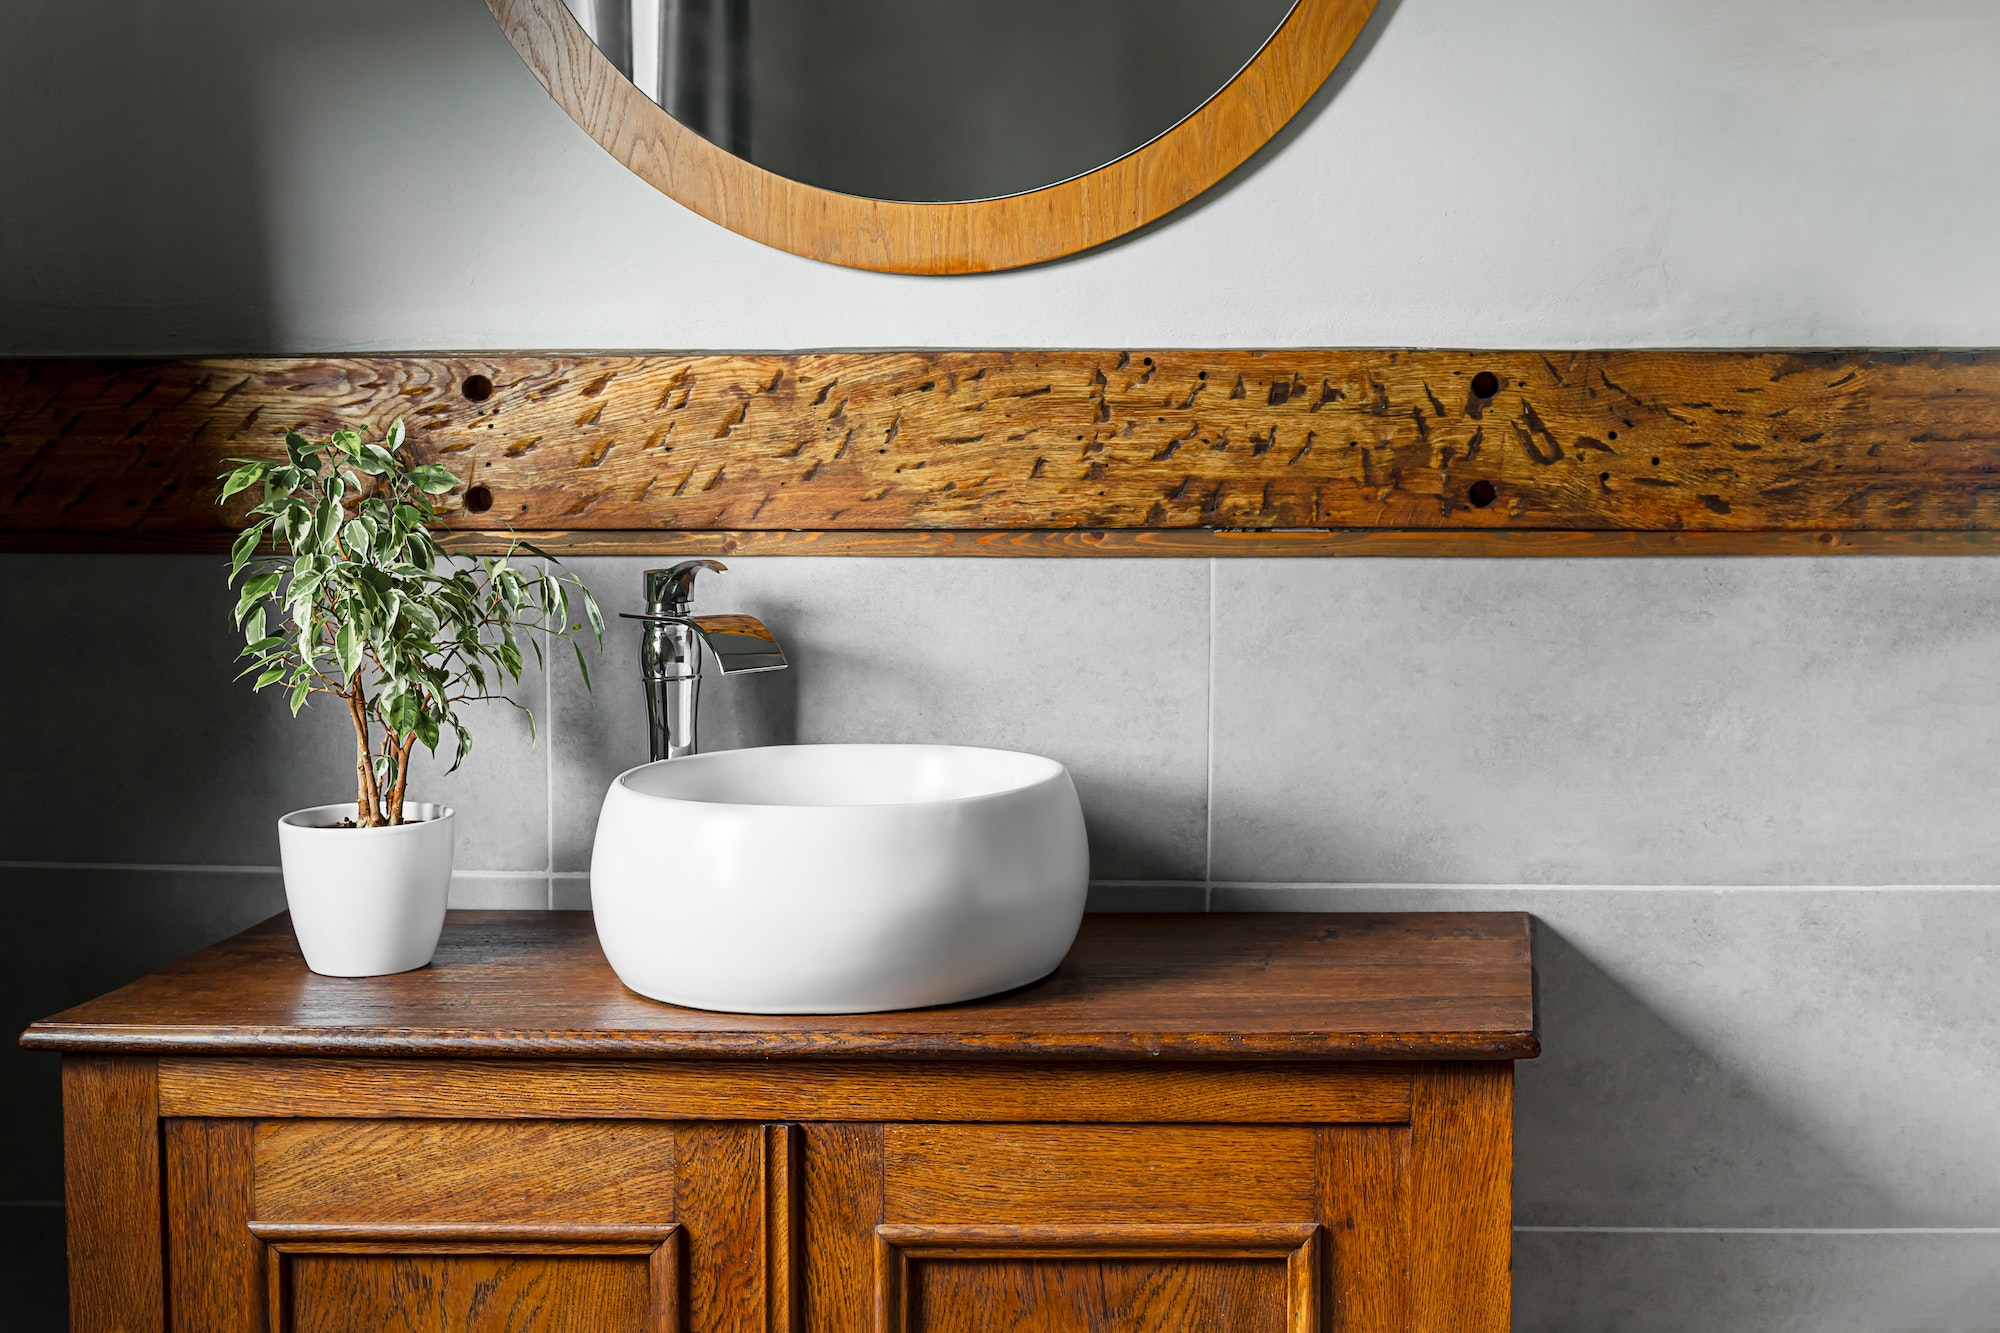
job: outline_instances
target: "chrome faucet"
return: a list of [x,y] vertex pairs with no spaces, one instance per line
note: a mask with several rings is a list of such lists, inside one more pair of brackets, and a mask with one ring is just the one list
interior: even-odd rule
[[693,754],[697,749],[697,705],[702,672],[701,644],[706,644],[724,675],[785,669],[788,664],[774,636],[757,618],[745,615],[690,615],[689,610],[694,579],[702,569],[723,573],[727,567],[713,560],[699,559],[644,572],[646,613],[623,613],[625,618],[642,621],[641,665],[648,706],[651,760],[656,761]]

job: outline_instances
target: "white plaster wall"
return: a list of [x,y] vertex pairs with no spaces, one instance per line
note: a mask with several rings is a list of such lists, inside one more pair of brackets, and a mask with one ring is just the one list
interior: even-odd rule
[[[1169,223],[1094,254],[1030,271],[946,280],[847,272],[769,250],[699,220],[616,166],[543,95],[477,0],[349,0],[315,3],[12,0],[0,19],[0,107],[22,137],[0,148],[0,348],[11,352],[483,347],[766,348],[920,345],[1222,346],[1983,345],[2000,342],[2000,6],[1985,0],[1386,0],[1347,68],[1278,149]],[[202,226],[238,229],[256,212],[256,243],[203,259],[166,246]],[[116,191],[89,187],[95,171],[146,174],[153,189],[112,209]],[[146,281],[145,260],[175,260],[176,275]],[[262,267],[262,290],[244,289],[244,266]]]

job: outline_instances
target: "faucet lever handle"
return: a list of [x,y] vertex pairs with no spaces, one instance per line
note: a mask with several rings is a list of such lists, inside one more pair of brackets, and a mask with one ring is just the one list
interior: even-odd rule
[[725,573],[727,566],[711,559],[691,559],[666,568],[644,571],[644,584],[648,615],[686,615],[689,609],[694,580],[702,569]]

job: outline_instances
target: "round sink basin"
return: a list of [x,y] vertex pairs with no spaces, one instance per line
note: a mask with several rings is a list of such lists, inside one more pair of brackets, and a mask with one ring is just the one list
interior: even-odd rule
[[1084,905],[1089,860],[1081,811],[1068,771],[1054,760],[1010,751],[927,745],[810,745],[722,751],[647,764],[614,780],[600,815],[591,868],[593,911],[605,955],[622,982],[645,997],[694,1008],[751,1013],[854,1013],[919,1007],[965,1000],[1026,984],[1054,970],[1074,940]]

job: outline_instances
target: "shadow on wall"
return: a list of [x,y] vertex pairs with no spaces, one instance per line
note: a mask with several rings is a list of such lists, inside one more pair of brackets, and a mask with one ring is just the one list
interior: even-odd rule
[[274,333],[260,123],[264,25],[231,0],[78,4],[65,0],[19,0],[0,11],[0,116],[9,127],[0,147],[0,353],[93,355],[254,351],[269,346]]
[[1516,1161],[1516,1225],[1620,1227],[1893,1225],[1910,1222],[1900,1204],[1756,1091],[1745,1072],[1730,1068],[1653,1011],[1539,917],[1534,926],[1543,1056],[1517,1066]]

